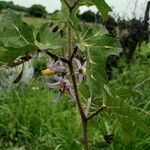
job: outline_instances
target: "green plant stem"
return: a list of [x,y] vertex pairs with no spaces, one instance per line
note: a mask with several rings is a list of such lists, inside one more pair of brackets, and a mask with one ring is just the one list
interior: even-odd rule
[[84,150],[89,150],[88,137],[88,120],[87,119],[83,121],[82,120],[83,128],[83,140]]
[[[68,63],[71,76],[73,84],[74,91],[77,105],[79,113],[80,113],[81,120],[83,129],[82,133],[83,139],[82,139],[84,147],[84,150],[89,150],[88,145],[88,132],[87,128],[88,124],[88,121],[83,110],[80,100],[77,84],[74,71],[73,65],[72,61],[74,57],[74,55],[76,52],[76,50],[73,51],[73,41],[72,30],[70,26],[68,28],[68,49],[69,53],[68,55],[69,63]],[[68,6],[70,5],[67,5],[69,9],[70,17],[71,17],[73,9],[75,6],[72,8]]]
[[71,76],[73,84],[74,92],[75,93],[76,101],[80,115],[82,123],[83,129],[83,139],[82,139],[84,147],[84,150],[88,150],[89,149],[88,146],[88,129],[87,131],[88,122],[87,117],[86,117],[81,104],[78,90],[77,85],[77,84],[76,80],[73,66],[72,62],[73,58],[74,55],[71,54],[75,52],[72,52],[72,31],[70,27],[68,29],[68,44],[69,56],[70,60],[69,58],[69,63],[68,63]]
[[69,69],[70,71],[73,84],[75,96],[76,97],[76,101],[78,108],[81,118],[83,129],[83,139],[82,139],[84,147],[84,150],[88,150],[89,149],[88,146],[88,132],[87,128],[88,124],[88,121],[86,117],[82,107],[81,104],[79,96],[78,87],[77,89],[77,84],[75,76],[73,66],[71,61],[69,64]]

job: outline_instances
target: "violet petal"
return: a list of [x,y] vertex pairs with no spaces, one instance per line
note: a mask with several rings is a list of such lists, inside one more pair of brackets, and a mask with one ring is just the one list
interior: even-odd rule
[[74,95],[73,96],[73,92],[71,88],[68,89],[69,97],[70,97],[72,101],[76,101],[76,99]]
[[78,59],[74,58],[73,60],[74,60],[78,67],[79,69],[81,67],[81,63]]
[[47,68],[53,68],[54,60],[49,63],[47,63]]
[[79,77],[78,84],[79,86],[83,80],[83,74],[79,73]]
[[55,82],[57,83],[47,83],[48,88],[59,88],[60,84],[60,82]]
[[60,82],[64,79],[63,78],[56,75],[54,75],[54,79],[59,82]]
[[54,67],[55,70],[59,72],[64,72],[65,71],[65,67],[63,66],[58,66]]
[[59,93],[57,96],[52,102],[54,105],[58,103],[60,101],[63,94],[64,93],[60,92]]

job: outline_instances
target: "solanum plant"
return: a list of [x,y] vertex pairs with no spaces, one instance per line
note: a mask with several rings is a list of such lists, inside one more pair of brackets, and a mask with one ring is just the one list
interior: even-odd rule
[[[48,75],[53,77],[53,81],[46,83],[48,88],[53,88],[57,90],[58,94],[53,102],[55,106],[62,97],[65,92],[69,97],[68,99],[75,103],[81,119],[82,127],[82,142],[85,150],[89,150],[88,129],[90,127],[89,122],[91,120],[96,116],[101,116],[101,113],[105,113],[113,119],[124,125],[129,121],[136,122],[139,127],[147,131],[148,129],[140,117],[137,118],[135,114],[126,102],[127,101],[122,100],[118,93],[111,92],[107,79],[106,66],[106,62],[109,55],[118,55],[121,51],[121,47],[118,40],[108,35],[104,27],[99,28],[99,30],[96,29],[80,22],[76,16],[79,6],[86,5],[96,5],[102,17],[103,21],[107,20],[107,16],[111,9],[104,0],[61,0],[62,6],[62,10],[53,17],[54,21],[53,23],[49,22],[42,25],[37,34],[34,31],[29,25],[22,20],[21,15],[16,13],[11,10],[7,11],[3,16],[2,20],[3,24],[3,29],[0,33],[0,64],[12,67],[20,65],[24,66],[24,63],[32,59],[32,54],[39,53],[43,53],[51,57],[53,60],[42,73],[44,75]],[[22,70],[21,72],[15,81],[16,83],[21,78]],[[84,58],[82,61],[78,57],[81,53]],[[96,107],[93,112],[92,105],[96,102]],[[57,32],[53,32],[56,27],[58,28]],[[82,94],[83,90],[86,91],[87,94]],[[81,90],[80,85],[83,85]]]

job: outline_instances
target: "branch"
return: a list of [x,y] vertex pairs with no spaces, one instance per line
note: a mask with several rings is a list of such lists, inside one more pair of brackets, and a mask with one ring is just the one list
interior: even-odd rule
[[40,50],[43,51],[49,56],[56,60],[61,60],[63,62],[68,64],[69,62],[66,58],[58,56],[52,52],[48,49],[44,50]]
[[106,110],[106,106],[103,106],[101,107],[96,111],[90,115],[87,119],[88,120],[92,119],[93,118],[99,114],[100,113],[104,111],[105,108]]
[[[68,64],[72,80],[73,84],[74,91],[76,99],[76,101],[78,108],[82,121],[82,122],[86,122],[87,120],[87,119],[83,110],[80,100],[78,89],[76,80],[73,66],[72,60],[76,52],[76,50],[75,48],[73,52],[72,53],[73,44],[73,40],[72,29],[69,25],[67,33],[68,37],[67,36],[68,40],[68,48],[69,54],[68,56],[69,62]],[[70,11],[70,16],[71,18],[72,11]]]
[[7,65],[10,67],[15,67],[25,63],[26,62],[32,59],[33,58],[29,55],[25,55],[27,56],[23,56],[19,58],[21,59],[16,62],[14,62],[10,64]]

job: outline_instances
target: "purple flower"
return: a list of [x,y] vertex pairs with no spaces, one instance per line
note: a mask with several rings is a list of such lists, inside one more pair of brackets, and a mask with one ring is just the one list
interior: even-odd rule
[[47,65],[47,69],[43,70],[42,69],[42,74],[45,75],[50,75],[62,72],[65,72],[65,67],[61,65],[59,67],[58,64],[58,60],[55,64],[53,61],[51,63]]
[[55,75],[54,77],[57,82],[55,83],[47,83],[48,88],[58,89],[59,91],[59,93],[53,102],[54,104],[58,103],[60,99],[64,94],[66,92],[68,92],[71,99],[72,100],[74,101],[75,99],[74,94],[73,96],[72,86],[70,82],[68,82],[70,81],[61,77],[59,77]]
[[78,85],[80,85],[83,79],[84,75],[86,75],[86,69],[87,63],[86,62],[82,65],[80,61],[78,59],[74,58],[73,60],[74,60],[76,64],[78,69],[75,71],[75,75],[78,76]]

